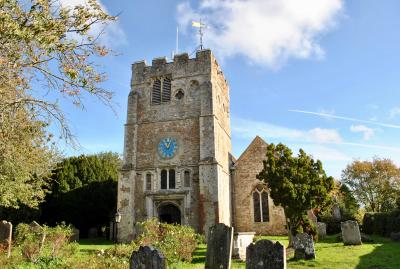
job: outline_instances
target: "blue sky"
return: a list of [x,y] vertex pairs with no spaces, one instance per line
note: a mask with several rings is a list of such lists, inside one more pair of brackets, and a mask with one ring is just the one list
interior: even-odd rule
[[[175,48],[176,28],[179,24],[180,52],[193,52],[198,43],[195,29],[190,28],[190,20],[198,20],[200,16],[209,27],[205,34],[205,46],[212,49],[220,63],[230,86],[232,135],[233,153],[237,158],[257,134],[270,143],[284,142],[296,152],[300,147],[315,157],[321,159],[328,174],[339,178],[342,170],[354,159],[370,159],[375,156],[390,158],[400,165],[400,67],[400,15],[400,2],[395,0],[376,1],[370,0],[343,1],[339,0],[283,0],[177,1],[173,0],[155,1],[101,0],[103,7],[111,14],[120,14],[118,23],[109,27],[102,41],[121,54],[102,62],[104,69],[110,76],[104,86],[115,92],[115,113],[94,99],[87,98],[83,112],[61,99],[61,104],[82,147],[78,150],[67,148],[64,153],[72,155],[110,150],[122,153],[127,98],[131,74],[130,67],[134,61],[146,59],[149,64],[154,57],[165,56],[169,57]],[[84,0],[73,0],[78,3]]]

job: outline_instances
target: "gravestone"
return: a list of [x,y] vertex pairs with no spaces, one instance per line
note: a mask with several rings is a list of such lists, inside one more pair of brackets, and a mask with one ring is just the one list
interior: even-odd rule
[[8,253],[8,257],[9,257],[11,253],[12,235],[12,225],[11,223],[4,220],[0,222],[0,244],[6,247]]
[[326,223],[320,222],[319,223],[318,221],[317,226],[318,239],[323,240],[326,236]]
[[339,204],[335,203],[332,208],[332,216],[335,221],[340,221],[341,219],[341,214]]
[[307,215],[311,222],[312,221],[316,226],[317,224],[317,218],[314,213],[313,210],[308,210],[307,213]]
[[349,221],[341,222],[341,228],[342,238],[344,245],[360,245],[362,244],[360,231],[359,228],[358,223],[355,221],[347,220]]
[[315,253],[314,244],[312,236],[306,233],[300,233],[302,234],[297,234],[293,239],[293,247],[295,250],[295,258],[298,259],[315,259]]
[[232,253],[232,257],[237,259],[244,260],[246,259],[246,250],[249,245],[253,242],[253,237],[254,239],[255,232],[239,232],[234,234],[234,240]]
[[98,231],[96,227],[93,227],[89,229],[88,232],[88,238],[94,238],[98,237]]
[[205,266],[206,269],[228,269],[230,268],[232,252],[233,236],[233,228],[226,225],[222,223],[219,223],[209,228],[207,243],[207,250]]
[[80,232],[79,229],[73,228],[73,232],[70,238],[70,241],[78,241],[79,239]]
[[395,233],[397,232],[393,232],[390,234],[390,238],[394,241],[400,241],[400,232]]
[[159,250],[149,246],[141,246],[138,250],[133,252],[130,259],[130,269],[163,269],[167,268],[166,263],[166,259],[162,253]]
[[250,244],[247,248],[246,253],[246,269],[286,269],[286,252],[285,247],[278,242],[274,243],[273,241],[267,240],[260,240],[255,243]]
[[43,229],[41,225],[35,221],[33,221],[28,225],[30,226],[30,230],[34,232],[39,233],[43,231]]

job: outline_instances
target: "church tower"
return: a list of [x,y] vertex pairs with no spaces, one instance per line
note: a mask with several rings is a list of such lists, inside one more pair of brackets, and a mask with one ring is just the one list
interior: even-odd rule
[[229,102],[229,89],[220,67],[210,50],[197,51],[195,58],[190,59],[187,53],[176,55],[171,63],[164,58],[154,58],[150,67],[143,60],[132,65],[131,90],[128,97],[127,121],[125,125],[124,158],[118,185],[118,203],[117,208],[122,217],[118,227],[118,241],[127,241],[135,237],[135,223],[155,217],[165,222],[191,225],[197,232],[204,233],[215,223],[231,224],[231,205],[230,158],[231,148]]

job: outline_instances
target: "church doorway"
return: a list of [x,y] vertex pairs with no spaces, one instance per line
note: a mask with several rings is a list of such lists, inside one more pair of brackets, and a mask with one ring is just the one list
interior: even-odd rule
[[161,205],[159,209],[159,218],[160,222],[162,222],[170,224],[181,224],[181,213],[179,208],[173,204],[164,204],[166,205]]

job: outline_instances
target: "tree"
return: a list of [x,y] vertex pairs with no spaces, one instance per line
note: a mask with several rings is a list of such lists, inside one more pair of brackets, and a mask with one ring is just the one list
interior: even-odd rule
[[319,160],[315,161],[311,156],[306,154],[301,148],[297,157],[293,156],[292,152],[289,148],[282,144],[275,145],[270,143],[267,148],[266,159],[263,163],[263,169],[256,178],[266,182],[270,190],[270,195],[275,204],[283,207],[287,221],[290,233],[294,235],[301,232],[315,233],[315,227],[311,226],[307,216],[307,210],[324,207],[330,200],[329,192],[334,188],[334,181],[332,177],[327,177]]
[[54,163],[55,152],[51,143],[52,137],[47,128],[52,123],[58,124],[62,138],[73,143],[74,139],[63,114],[57,103],[59,97],[68,98],[79,107],[83,107],[82,97],[88,95],[97,97],[106,104],[110,104],[112,93],[98,86],[107,78],[99,69],[94,60],[108,54],[110,50],[99,44],[99,35],[93,36],[91,30],[94,25],[103,25],[116,19],[104,12],[95,0],[87,0],[87,4],[71,8],[64,6],[57,0],[0,0],[0,168],[0,206],[17,207],[22,203],[35,208],[41,201],[45,194],[42,187],[46,185],[46,174]]
[[51,225],[64,221],[77,227],[84,236],[89,228],[99,225],[107,225],[116,210],[117,182],[118,178],[118,170],[121,165],[121,161],[118,154],[109,152],[92,155],[81,155],[77,157],[69,157],[58,163],[53,171],[52,180],[50,186],[50,193],[46,196],[46,200],[41,206],[42,212],[41,221]]
[[383,159],[375,158],[371,161],[361,161],[357,160],[348,165],[342,173],[342,180],[350,189],[359,203],[365,206],[366,210],[372,212],[379,212],[390,211],[396,207],[396,200],[398,196],[400,188],[400,169],[389,159]]

